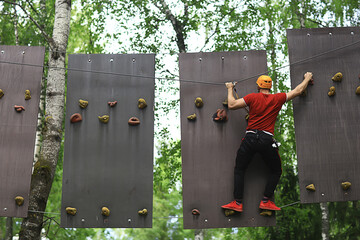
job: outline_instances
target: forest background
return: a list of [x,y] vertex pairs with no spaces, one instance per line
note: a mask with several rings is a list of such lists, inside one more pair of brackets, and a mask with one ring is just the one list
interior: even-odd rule
[[[227,0],[102,0],[0,0],[0,45],[47,46],[39,120],[37,148],[31,186],[30,209],[46,213],[31,212],[27,219],[0,218],[0,238],[41,239],[193,239],[197,236],[206,239],[360,239],[360,212],[359,201],[316,204],[299,204],[299,191],[294,126],[291,103],[285,104],[278,118],[275,137],[281,143],[280,152],[283,164],[283,174],[276,190],[276,203],[280,206],[290,205],[277,214],[277,226],[273,227],[184,230],[182,226],[181,157],[179,119],[178,53],[203,51],[209,52],[263,49],[267,50],[269,74],[274,82],[273,93],[290,90],[289,68],[279,68],[288,64],[286,29],[352,26],[360,26],[359,0],[292,0],[288,1],[254,0],[243,1]],[[162,79],[156,79],[155,126],[154,190],[153,229],[63,229],[59,227],[61,202],[64,111],[65,105],[67,56],[72,53],[156,53],[156,76]]]

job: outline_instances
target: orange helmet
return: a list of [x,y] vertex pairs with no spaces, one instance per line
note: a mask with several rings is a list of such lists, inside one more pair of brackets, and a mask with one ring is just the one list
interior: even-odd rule
[[271,89],[272,85],[272,80],[269,76],[265,75],[261,75],[257,80],[256,82],[259,88],[266,89]]

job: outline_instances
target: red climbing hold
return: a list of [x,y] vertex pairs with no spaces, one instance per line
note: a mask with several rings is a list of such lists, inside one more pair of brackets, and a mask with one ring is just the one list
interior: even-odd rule
[[23,106],[15,105],[14,108],[17,112],[21,112],[26,110],[25,109]]

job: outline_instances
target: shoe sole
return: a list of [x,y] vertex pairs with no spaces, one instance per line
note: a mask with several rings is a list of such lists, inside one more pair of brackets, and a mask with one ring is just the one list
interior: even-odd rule
[[280,211],[281,211],[281,207],[280,209],[275,209],[264,207],[259,207],[260,209],[267,210]]
[[237,212],[243,212],[243,210],[239,210],[234,208],[228,207],[220,207],[223,209],[229,210],[233,210]]

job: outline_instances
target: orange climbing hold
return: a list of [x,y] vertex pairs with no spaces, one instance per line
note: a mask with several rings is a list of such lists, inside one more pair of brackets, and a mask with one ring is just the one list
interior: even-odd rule
[[219,122],[226,122],[228,119],[227,112],[223,109],[219,109],[215,112],[217,113],[214,113],[212,118],[213,118],[214,121]]
[[139,119],[135,117],[131,117],[128,121],[128,124],[132,126],[135,126],[140,124],[140,120]]
[[21,112],[26,110],[25,109],[23,106],[15,105],[14,108],[17,112]]
[[74,114],[70,117],[71,124],[72,123],[74,123],[82,121],[82,117],[81,114],[77,113],[76,113]]

